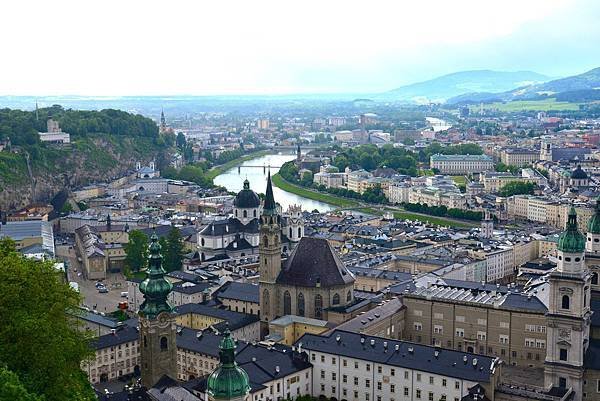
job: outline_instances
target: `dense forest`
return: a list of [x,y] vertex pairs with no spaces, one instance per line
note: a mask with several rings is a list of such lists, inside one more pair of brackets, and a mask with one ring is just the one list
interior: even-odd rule
[[33,145],[39,143],[38,132],[47,132],[47,120],[51,118],[59,122],[62,131],[69,133],[73,139],[92,133],[104,133],[121,136],[158,138],[159,134],[158,127],[151,119],[118,110],[108,109],[97,111],[88,111],[65,109],[58,105],[39,109],[36,111],[29,111],[6,109],[0,109],[0,140],[10,139],[12,145]]

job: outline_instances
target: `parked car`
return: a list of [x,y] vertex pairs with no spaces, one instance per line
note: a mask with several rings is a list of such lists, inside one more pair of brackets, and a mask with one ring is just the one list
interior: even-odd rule
[[98,292],[101,293],[108,293],[109,291],[106,287],[102,287],[98,289]]

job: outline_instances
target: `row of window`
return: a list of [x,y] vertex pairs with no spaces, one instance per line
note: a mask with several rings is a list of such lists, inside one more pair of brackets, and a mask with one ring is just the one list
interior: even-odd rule
[[[443,394],[439,395],[439,398],[434,398],[435,394],[432,392],[428,392],[427,399],[429,401],[448,401],[447,395]],[[364,393],[364,397],[361,398],[358,390],[354,390],[353,393],[354,399],[361,399],[366,401],[370,401],[370,393]],[[421,389],[415,389],[415,399],[423,399],[424,393]],[[408,387],[404,387],[403,397],[409,397],[410,392]],[[342,397],[348,397],[348,390],[344,387],[342,390]],[[337,390],[337,386],[331,386],[331,393],[336,394]],[[383,397],[381,395],[377,395],[375,398],[376,401],[383,401]],[[326,392],[325,384],[321,384],[320,388],[322,393]],[[454,397],[454,401],[458,401],[460,397]],[[389,398],[390,401],[395,401],[395,398]]]

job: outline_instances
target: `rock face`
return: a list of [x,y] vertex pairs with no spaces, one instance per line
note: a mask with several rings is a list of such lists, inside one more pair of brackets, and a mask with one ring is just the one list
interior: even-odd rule
[[86,139],[69,147],[42,149],[42,154],[32,155],[22,150],[18,150],[17,160],[21,167],[13,169],[0,178],[0,210],[15,210],[32,203],[39,202],[49,203],[56,194],[63,190],[71,190],[94,183],[105,182],[124,175],[133,169],[137,161],[148,162],[154,159],[159,149],[148,140],[129,138],[106,138],[100,136]]

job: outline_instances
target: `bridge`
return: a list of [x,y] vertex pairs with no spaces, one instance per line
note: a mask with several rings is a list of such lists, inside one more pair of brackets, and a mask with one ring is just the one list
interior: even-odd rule
[[238,169],[238,173],[240,173],[242,168],[261,168],[263,169],[263,173],[266,173],[267,169],[276,168],[281,168],[281,166],[263,165],[262,166],[258,165],[238,165],[237,168]]

